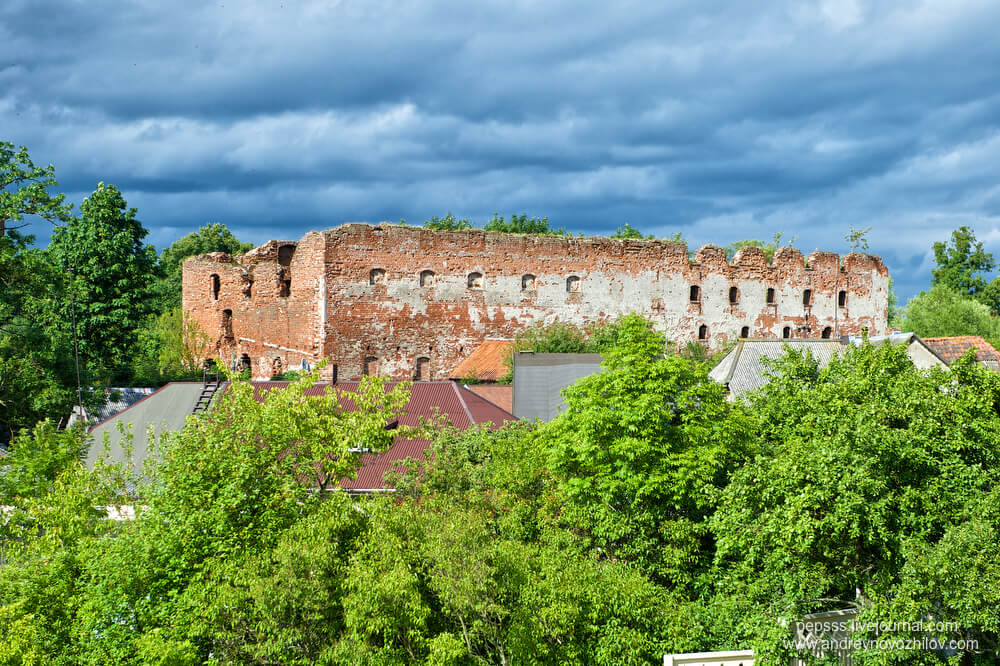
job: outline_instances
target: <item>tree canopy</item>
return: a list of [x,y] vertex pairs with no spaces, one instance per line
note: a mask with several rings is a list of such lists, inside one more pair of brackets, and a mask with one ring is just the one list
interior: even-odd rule
[[197,232],[193,232],[177,240],[161,252],[159,259],[159,276],[152,288],[156,312],[164,313],[181,306],[182,282],[182,262],[188,257],[215,252],[225,252],[235,256],[251,250],[254,245],[238,240],[227,227],[220,223],[211,223],[200,227]]
[[136,218],[136,208],[129,208],[120,190],[116,186],[99,183],[96,189],[81,205],[81,216],[54,231],[48,251],[53,264],[66,271],[69,297],[57,303],[56,313],[65,328],[72,327],[75,318],[81,356],[96,374],[117,373],[129,366],[136,347],[136,332],[153,309],[149,300],[150,286],[155,274],[155,250],[142,241],[149,233]]
[[904,330],[914,332],[923,337],[933,337],[971,335],[979,335],[992,340],[1000,340],[1000,320],[991,315],[989,307],[977,300],[972,299],[949,287],[942,285],[938,285],[926,292],[922,292],[909,301],[904,311],[901,325]]

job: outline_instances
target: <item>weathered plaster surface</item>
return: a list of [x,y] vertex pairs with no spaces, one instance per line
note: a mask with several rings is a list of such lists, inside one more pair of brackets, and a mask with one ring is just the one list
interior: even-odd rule
[[[746,326],[751,337],[782,337],[785,326],[792,337],[821,337],[825,328],[830,336],[887,333],[888,272],[878,256],[814,252],[807,258],[793,248],[780,248],[770,265],[758,248],[744,248],[728,263],[722,249],[707,245],[698,250],[692,263],[682,242],[527,236],[473,231],[445,232],[391,225],[348,224],[322,232],[311,232],[298,241],[271,241],[238,258],[219,253],[190,258],[184,264],[184,307],[218,343],[218,351],[227,362],[248,355],[256,377],[328,357],[342,380],[361,376],[366,357],[381,375],[412,379],[418,358],[429,358],[430,378],[440,378],[487,337],[511,337],[531,324],[561,321],[585,326],[635,311],[649,318],[675,342],[698,339],[700,326],[706,326],[709,345],[737,337]],[[219,275],[219,298],[213,298],[211,275]],[[223,323],[225,309],[232,312],[230,337]],[[700,288],[698,301],[690,301],[692,284]],[[767,289],[774,289],[774,303],[767,303]],[[736,302],[730,302],[730,288],[736,287]],[[808,305],[803,299],[805,289],[812,290]],[[840,291],[845,292],[845,306],[838,305]]]

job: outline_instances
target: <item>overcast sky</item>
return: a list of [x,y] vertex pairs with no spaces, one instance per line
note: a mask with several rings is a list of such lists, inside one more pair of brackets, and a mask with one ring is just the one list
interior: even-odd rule
[[[609,233],[625,222],[658,236],[680,231],[692,246],[785,234],[802,250],[845,251],[848,227],[871,227],[870,250],[885,257],[903,300],[926,286],[931,266],[930,246],[964,223],[1000,257],[1000,3],[994,1],[864,2],[859,0],[643,2],[445,2],[321,1],[3,0],[0,4],[0,139],[26,145],[36,163],[53,163],[63,190],[76,204],[102,180],[120,186],[159,249],[210,220],[223,222],[245,241],[290,238],[347,221],[420,221],[449,211],[484,222],[493,212],[548,216],[555,225],[586,234]],[[31,230],[44,241],[48,230],[36,223]]]

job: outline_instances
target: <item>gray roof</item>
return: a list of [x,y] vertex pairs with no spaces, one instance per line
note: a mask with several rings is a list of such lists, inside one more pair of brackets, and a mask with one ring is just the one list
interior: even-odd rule
[[553,420],[565,407],[561,391],[584,377],[601,372],[602,354],[521,352],[513,356],[513,390],[512,411],[517,418],[527,420],[540,419],[545,422]]
[[168,384],[121,411],[91,427],[90,434],[93,438],[87,458],[88,465],[92,466],[104,451],[104,437],[108,438],[110,458],[115,462],[127,462],[118,425],[132,432],[133,460],[139,464],[148,457],[153,442],[149,438],[150,427],[155,437],[165,432],[176,431],[182,428],[197,402],[203,387],[201,382],[178,382]]
[[832,358],[844,348],[840,339],[768,339],[756,340],[746,339],[739,341],[737,345],[709,374],[710,378],[726,385],[732,396],[740,396],[764,385],[769,381],[767,375],[769,369],[761,359],[778,359],[784,355],[787,347],[796,350],[808,350],[819,362],[821,367],[827,365]]
[[908,353],[917,366],[924,368],[935,366],[947,367],[946,362],[915,333],[894,333],[889,335],[868,337],[854,336],[835,339],[748,339],[740,340],[737,345],[709,374],[710,378],[725,385],[731,396],[741,396],[766,384],[769,380],[768,374],[771,369],[764,364],[763,359],[777,359],[783,356],[787,347],[798,351],[807,350],[818,361],[821,368],[826,366],[832,358],[848,345],[862,345],[866,341],[874,346],[886,344],[899,344],[908,346]]

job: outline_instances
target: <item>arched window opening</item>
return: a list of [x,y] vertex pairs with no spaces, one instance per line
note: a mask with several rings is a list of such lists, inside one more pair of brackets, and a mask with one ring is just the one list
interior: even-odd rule
[[844,289],[838,292],[838,307],[846,307],[847,299],[847,293]]
[[427,357],[419,357],[416,361],[414,380],[417,381],[430,381],[430,359]]
[[272,378],[281,375],[283,372],[283,363],[280,357],[275,357],[272,362]]
[[580,291],[580,287],[581,281],[578,276],[573,275],[568,277],[566,281],[566,288],[567,292],[572,293],[576,293]]
[[789,339],[791,336],[791,331],[790,327],[787,326],[783,328],[782,337],[784,339]]
[[246,274],[242,274],[242,291],[244,298],[250,299],[252,296],[253,279],[252,275]]
[[743,326],[741,329],[740,333],[740,337],[744,339],[748,338],[749,336],[749,330],[750,330],[748,326]]
[[239,372],[250,371],[252,368],[252,362],[250,356],[245,353],[241,355],[237,368]]
[[766,294],[766,304],[775,304],[775,288],[768,288]]
[[435,279],[435,273],[430,270],[425,270],[420,273],[419,279],[419,283],[421,287],[425,287],[434,285]]
[[521,286],[522,290],[534,290],[536,287],[536,277],[531,274],[526,274],[522,276]]
[[384,269],[379,268],[375,268],[370,271],[369,281],[371,285],[380,284],[384,284],[386,281],[386,273]]
[[803,305],[807,307],[811,305],[812,297],[812,289],[804,289],[803,294],[802,301],[803,299]]
[[830,339],[832,334],[832,330],[831,327],[826,327],[822,330],[821,337],[824,339]]
[[703,324],[698,328],[698,340],[708,340],[708,329],[707,325]]
[[223,334],[225,338],[233,338],[232,317],[233,315],[232,310],[227,309],[222,311],[222,324]]
[[739,291],[737,287],[733,286],[729,290],[729,300],[730,304],[737,304],[738,300]]
[[210,285],[212,297],[212,300],[218,300],[220,291],[220,278],[218,274],[212,274],[210,277]]
[[378,374],[378,358],[371,356],[369,356],[364,358],[363,371],[363,375],[368,376],[373,376]]
[[691,302],[699,302],[701,294],[699,285],[691,285],[689,297]]
[[467,281],[467,285],[469,289],[474,289],[478,290],[483,289],[483,275],[478,272],[473,272],[468,275]]

